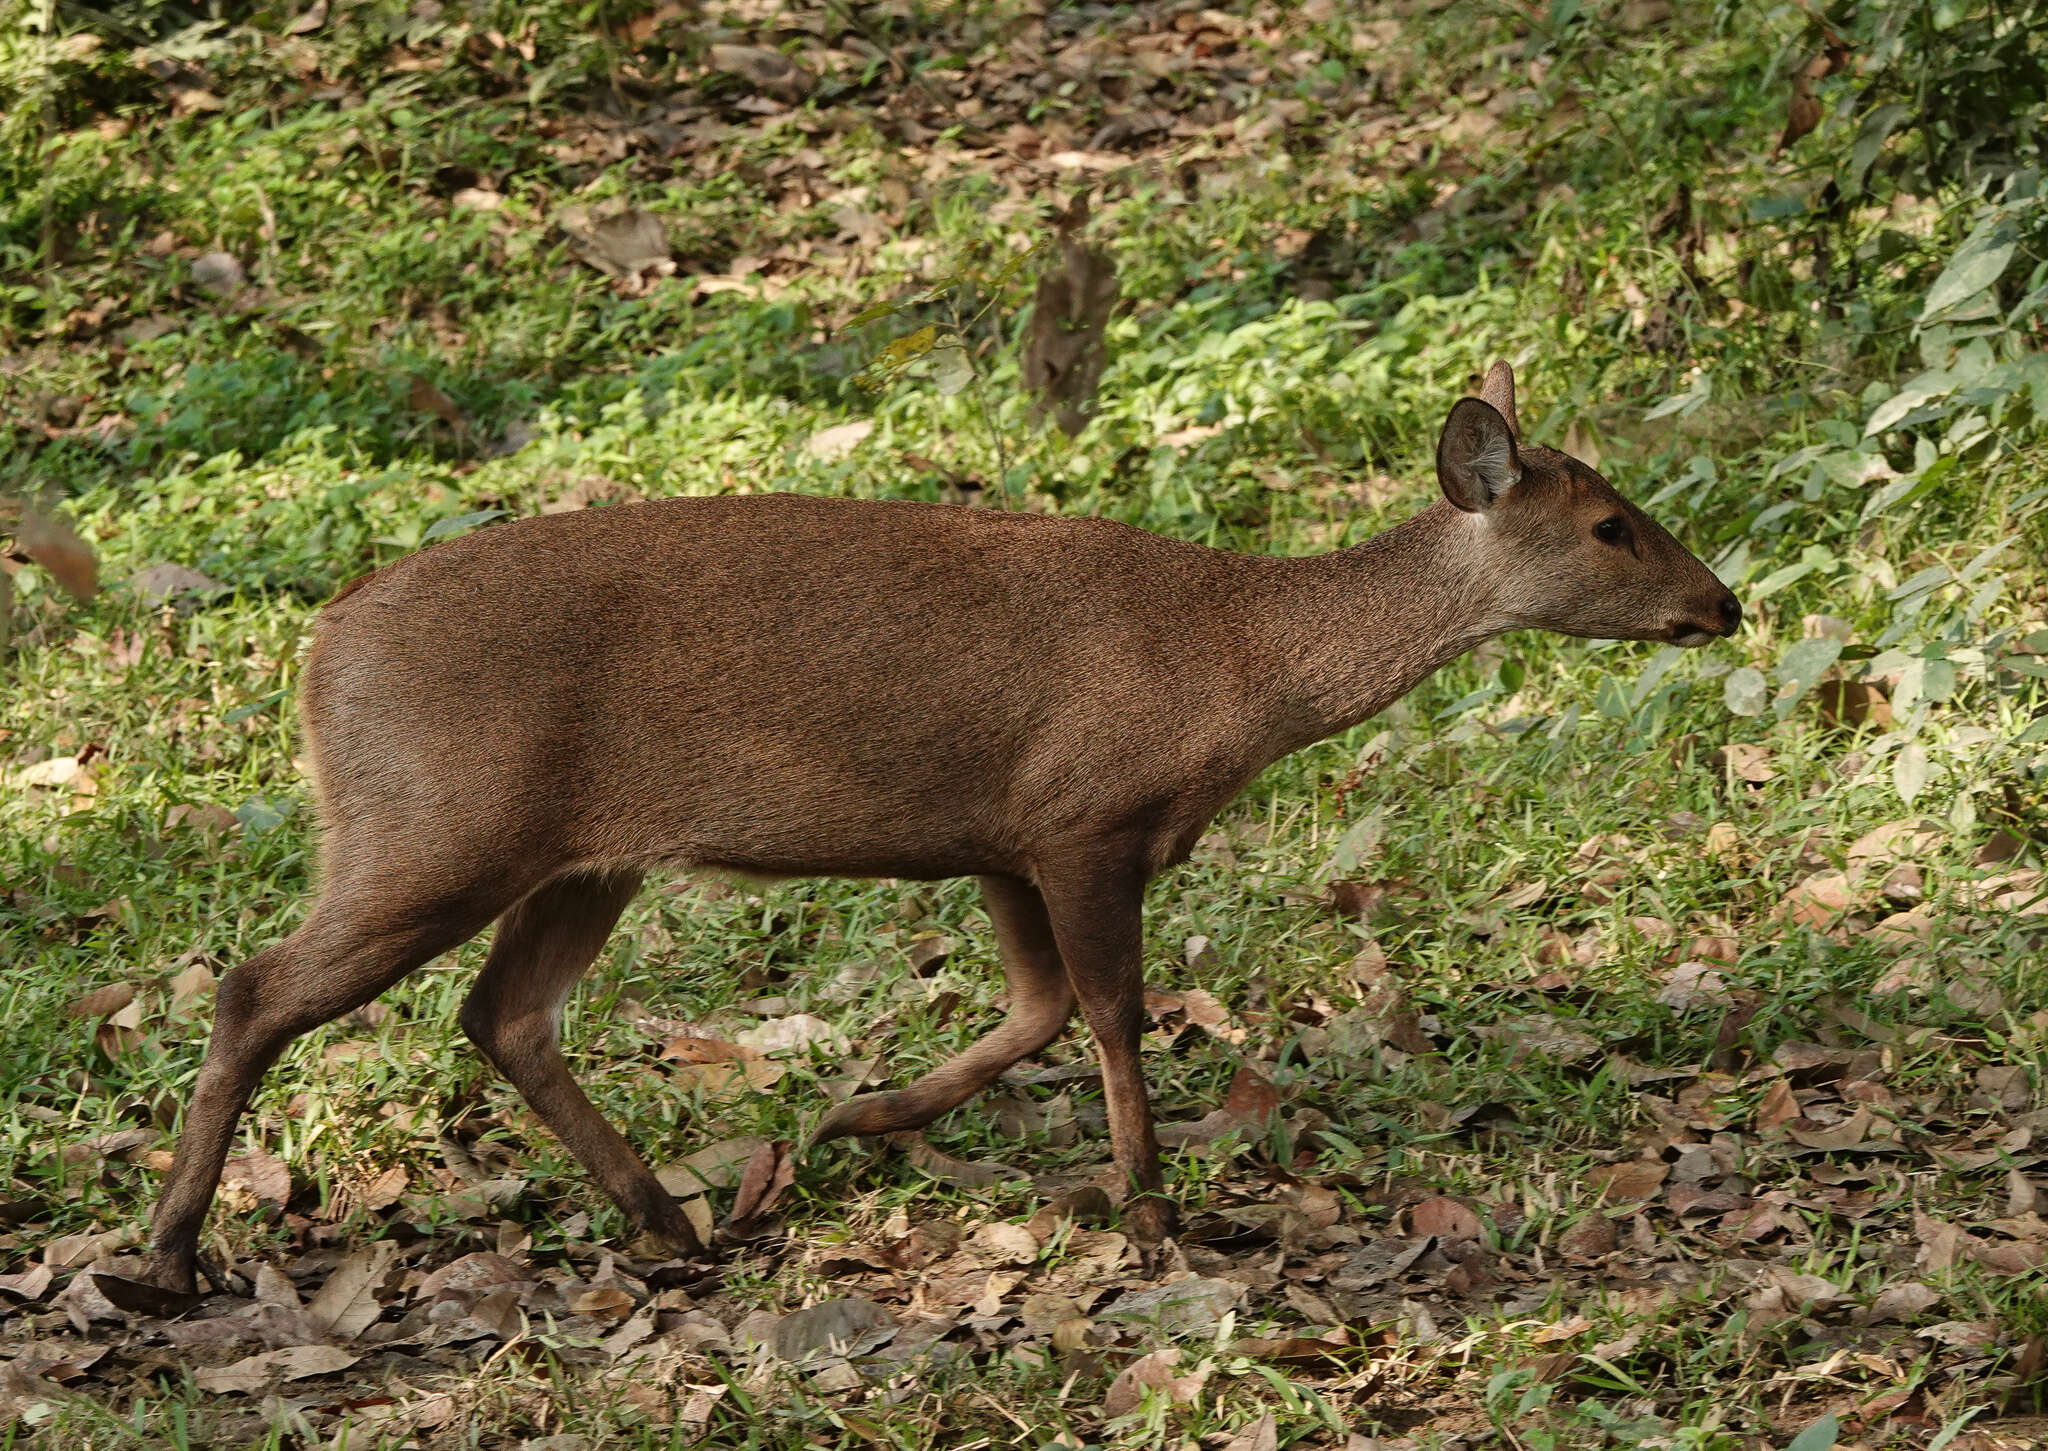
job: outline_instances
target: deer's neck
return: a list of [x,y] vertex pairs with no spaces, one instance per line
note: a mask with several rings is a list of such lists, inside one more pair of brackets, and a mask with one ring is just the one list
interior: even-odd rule
[[1472,530],[1485,524],[1440,503],[1360,545],[1323,556],[1277,562],[1272,589],[1262,597],[1252,630],[1270,653],[1276,711],[1273,734],[1282,754],[1344,730],[1384,710],[1428,675],[1503,629],[1494,586],[1473,550]]

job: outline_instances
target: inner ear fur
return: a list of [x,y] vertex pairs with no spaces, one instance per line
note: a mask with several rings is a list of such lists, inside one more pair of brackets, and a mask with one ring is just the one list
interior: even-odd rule
[[1513,432],[1500,412],[1489,401],[1466,397],[1451,409],[1438,442],[1436,462],[1439,483],[1449,503],[1467,512],[1484,512],[1520,480],[1522,468]]

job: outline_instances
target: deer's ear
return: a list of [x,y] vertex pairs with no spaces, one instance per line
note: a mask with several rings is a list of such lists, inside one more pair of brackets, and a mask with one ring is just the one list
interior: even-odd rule
[[1519,481],[1522,471],[1512,430],[1504,417],[1491,403],[1468,397],[1455,405],[1448,417],[1437,447],[1436,470],[1446,500],[1466,512],[1485,512]]

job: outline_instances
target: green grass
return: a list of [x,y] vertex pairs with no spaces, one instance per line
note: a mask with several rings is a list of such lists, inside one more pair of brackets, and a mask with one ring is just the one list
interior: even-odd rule
[[[1147,901],[1154,985],[1214,992],[1249,1038],[1158,1033],[1146,1056],[1161,1119],[1200,1119],[1248,1058],[1282,1090],[1304,1142],[1172,1155],[1168,1175],[1193,1218],[1271,1199],[1291,1175],[1328,1184],[1364,1238],[1387,1233],[1423,1190],[1477,1205],[1504,1283],[1360,1310],[1372,1374],[1316,1379],[1231,1348],[1314,1323],[1275,1290],[1182,1362],[1214,1362],[1201,1399],[1105,1426],[1101,1390],[1143,1336],[1075,1360],[963,1331],[953,1364],[846,1394],[742,1357],[678,1356],[661,1385],[724,1388],[695,1420],[589,1360],[587,1328],[540,1332],[516,1354],[409,1367],[400,1377],[463,1408],[437,1428],[200,1392],[176,1362],[85,1382],[23,1422],[79,1445],[279,1444],[502,1445],[568,1432],[600,1445],[1179,1447],[1275,1413],[1283,1445],[1344,1447],[1346,1433],[1522,1447],[1779,1445],[1824,1409],[1922,1381],[1924,1417],[1865,1426],[1864,1444],[1923,1444],[1944,1425],[2034,1408],[2013,1367],[2044,1326],[2038,1273],[1915,1269],[1914,1209],[1975,1225],[1996,1217],[2007,1162],[1952,1168],[1923,1147],[2025,1129],[2047,1044],[2036,919],[1968,905],[1976,876],[2039,867],[2044,430],[2039,321],[2019,302],[2040,280],[2038,204],[1984,317],[1916,330],[1922,302],[1983,205],[1958,195],[1896,200],[1846,225],[1865,272],[1837,317],[1800,231],[1765,205],[1823,175],[1854,139],[1851,117],[1775,156],[1797,14],[1685,13],[1642,30],[1558,4],[1534,27],[1503,6],[1422,11],[1354,50],[1344,8],[1304,5],[1239,78],[1185,80],[1166,104],[1220,130],[1151,142],[1101,187],[1094,230],[1123,279],[1098,419],[1074,441],[1036,426],[1017,368],[1032,274],[987,285],[988,259],[1040,241],[1055,178],[887,130],[894,92],[844,73],[786,119],[733,109],[728,81],[701,92],[724,131],[698,154],[608,156],[607,118],[669,92],[569,7],[539,7],[524,58],[528,6],[414,17],[368,5],[304,39],[319,78],[239,24],[196,33],[219,111],[179,118],[115,47],[55,65],[27,29],[0,40],[8,85],[57,77],[51,106],[14,108],[0,227],[0,483],[61,498],[117,587],[82,605],[20,569],[0,727],[0,942],[11,1050],[0,1072],[1,1245],[24,1266],[54,1236],[142,1224],[158,1171],[65,1146],[174,1119],[203,1051],[207,996],[170,1005],[169,979],[197,963],[218,974],[290,930],[308,899],[314,845],[290,716],[298,659],[318,601],[340,582],[444,533],[576,498],[778,490],[940,499],[969,477],[1014,506],[1108,515],[1215,546],[1303,554],[1361,540],[1425,503],[1440,418],[1493,357],[1515,361],[1530,435],[1577,448],[1719,570],[1750,611],[1739,639],[1698,654],[1512,635],[1428,680],[1392,714],[1274,766]],[[645,891],[566,1015],[578,1080],[657,1165],[742,1134],[800,1140],[845,1064],[799,1054],[771,1089],[707,1098],[659,1061],[632,1012],[737,1031],[755,1000],[823,1017],[895,1082],[942,1062],[995,1019],[999,977],[972,884],[805,882],[765,889],[675,884]],[[382,1019],[331,1024],[296,1044],[259,1094],[244,1139],[292,1166],[288,1213],[217,1207],[214,1247],[243,1266],[391,1234],[432,1243],[428,1265],[526,1233],[536,1262],[582,1267],[631,1232],[455,1028],[478,943],[394,989]],[[891,1154],[841,1145],[803,1153],[781,1216],[796,1250],[743,1253],[712,1306],[725,1320],[859,1289],[802,1253],[929,1221],[1024,1220],[1041,1197],[1028,1181],[963,1191]],[[1588,1172],[1659,1146],[1650,1105],[1692,1086],[1721,1117],[1731,1165],[1786,1221],[1767,1243],[1623,1214],[1616,1261],[1561,1259],[1559,1235],[1603,1211]],[[1874,995],[1899,954],[1852,930],[1840,942],[1774,915],[1786,892],[1875,826],[1909,816],[1927,819],[1925,990]],[[1749,1127],[1781,1043],[1876,1049],[1912,1154],[1795,1156]],[[1079,1178],[1103,1161],[1099,1094],[1086,1080],[1006,1090],[1053,1123],[1011,1135],[1028,1110],[957,1112],[929,1134],[944,1153]],[[1992,1326],[1988,1349],[1879,1337],[1837,1315],[1763,1322],[1731,1260],[1816,1274],[1863,1302],[1901,1277],[1941,1291],[1939,1318]],[[943,397],[915,372],[872,394],[854,376],[891,337],[949,314],[932,302],[848,331],[850,317],[964,270],[978,384]],[[559,214],[631,201],[669,222],[683,273],[634,294],[574,258]],[[924,84],[987,75],[1023,8],[997,2],[879,23]],[[1352,960],[1370,941],[1405,983],[1432,1051],[1392,1052],[1359,1028]],[[997,77],[971,84],[1001,115],[1082,148],[1120,105],[1087,83],[1005,100]],[[1699,936],[1733,938],[1724,985],[1756,1011],[1722,1043],[1723,1010],[1656,1001],[1678,952]],[[1892,678],[1892,728],[1832,729],[1810,688],[1817,673]],[[1334,915],[1324,889],[1369,817],[1375,845],[1340,873],[1386,886],[1392,910],[1368,925]],[[463,1218],[446,1136],[523,1189],[494,1215]],[[1867,441],[1864,422],[1909,376],[1945,365],[1961,386]],[[162,560],[203,570],[220,595],[151,606],[117,585]],[[194,286],[193,259],[232,252],[265,294],[244,309]],[[140,1027],[120,1037],[68,1005],[111,982],[139,985]],[[1301,102],[1301,124],[1242,145],[1230,132],[1253,98]],[[15,784],[15,772],[85,752],[93,794]],[[691,287],[739,257],[766,258],[773,296]],[[1814,614],[1844,621],[1854,649],[1835,660],[1796,648]],[[875,430],[842,460],[806,448],[819,430],[862,418]],[[1776,776],[1753,786],[1715,761],[1728,745],[1763,747]],[[1529,1054],[1526,1020],[1555,1018],[1593,1046]],[[1985,1106],[1976,1074],[2018,1067],[2027,1103]],[[40,1303],[0,1322],[11,1340],[71,1333]],[[1684,182],[1703,238],[1694,261],[1663,213]],[[848,207],[885,215],[881,244],[839,242]],[[397,1205],[350,1208],[394,1164],[410,1175]],[[413,403],[415,375],[455,400],[460,430]],[[955,951],[920,978],[904,948],[936,931]],[[505,198],[494,212],[450,201],[484,178]],[[1816,1196],[1847,1183],[1873,1196],[1856,1216]],[[2020,855],[1983,869],[1973,855],[2003,829]],[[1198,984],[1183,958],[1190,937],[1211,942]],[[1085,34],[1133,11],[1061,18]],[[1084,1061],[1079,1033],[1041,1061]],[[399,70],[396,44],[444,64]]]

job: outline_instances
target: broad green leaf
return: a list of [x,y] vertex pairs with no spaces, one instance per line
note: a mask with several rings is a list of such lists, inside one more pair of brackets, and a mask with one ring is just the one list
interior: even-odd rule
[[1778,665],[1777,675],[1782,687],[1775,700],[1776,713],[1782,717],[1839,657],[1842,647],[1842,641],[1822,637],[1798,640],[1786,650]]
[[895,314],[899,309],[898,304],[891,302],[883,302],[871,305],[856,313],[844,326],[849,329],[863,326]]
[[1894,762],[1893,777],[1895,788],[1904,804],[1911,807],[1924,790],[1928,782],[1931,769],[1925,749],[1916,741],[1901,748]]
[[1724,703],[1730,712],[1739,716],[1756,716],[1762,714],[1767,698],[1767,683],[1762,673],[1753,667],[1743,666],[1729,673],[1724,682]]
[[1655,689],[1669,671],[1683,656],[1685,652],[1676,647],[1664,647],[1654,655],[1637,680],[1629,698],[1630,710],[1640,707]]
[[1805,1428],[1788,1445],[1785,1451],[1832,1451],[1839,1441],[1839,1426],[1837,1417],[1833,1412],[1829,1412]]
[[1711,399],[1712,391],[1711,376],[1703,372],[1686,391],[1668,397],[1645,414],[1644,421],[1651,421],[1675,414],[1682,415],[1689,414]]
[[2000,212],[1985,220],[1958,249],[1929,292],[1920,317],[1922,323],[1929,322],[1967,302],[1993,285],[2004,271],[2017,247],[2016,230],[2008,216]]
[[1923,372],[1908,382],[1895,394],[1874,410],[1865,425],[1864,434],[1868,437],[1884,432],[1914,410],[1953,391],[1956,381],[1946,369],[1932,369]]
[[1947,583],[1954,577],[1948,566],[1934,565],[1920,571],[1887,593],[1887,599],[1894,601],[1900,601],[1926,594]]
[[1333,880],[1344,878],[1376,852],[1384,834],[1385,808],[1377,808],[1348,829],[1334,848],[1325,869],[1326,877]]
[[1881,151],[1886,140],[1912,113],[1908,106],[1895,102],[1876,107],[1865,119],[1852,147],[1850,164],[1845,176],[1845,192],[1852,196],[1861,191],[1866,177]]
[[505,515],[508,511],[498,508],[488,508],[440,519],[426,529],[421,538],[422,544],[469,531],[484,523]]
[[1749,592],[1753,599],[1761,600],[1810,573],[1816,566],[1810,561],[1803,561],[1783,567],[1764,577]]
[[933,384],[937,392],[944,396],[954,396],[964,390],[974,379],[974,370],[966,345],[956,336],[950,334],[933,348],[931,355]]

